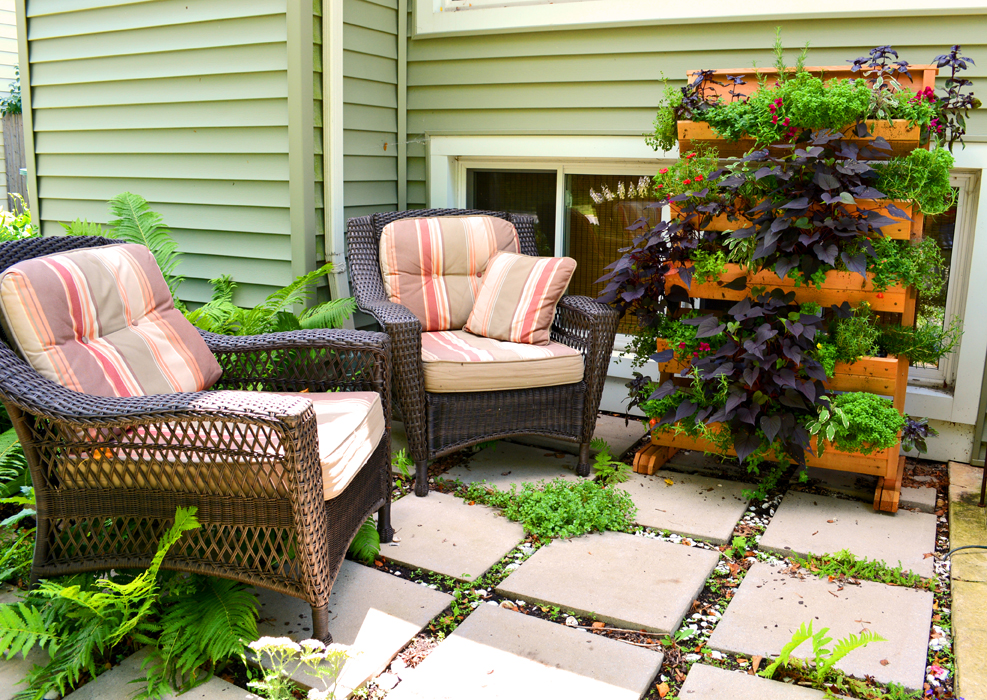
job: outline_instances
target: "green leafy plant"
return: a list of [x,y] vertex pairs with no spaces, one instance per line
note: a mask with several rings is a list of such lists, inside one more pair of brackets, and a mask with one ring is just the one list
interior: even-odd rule
[[819,456],[823,454],[825,441],[832,442],[835,438],[838,430],[849,430],[849,419],[844,411],[838,406],[828,405],[830,406],[820,406],[817,419],[809,423],[807,427],[811,435],[816,435],[821,438],[817,441]]
[[727,260],[726,255],[722,250],[710,252],[704,251],[697,251],[692,255],[692,259],[694,266],[693,279],[696,283],[701,284],[718,279],[726,270],[726,266]]
[[811,621],[801,625],[789,642],[784,645],[777,659],[758,674],[766,678],[772,678],[779,667],[787,667],[792,660],[791,655],[802,643],[811,639],[813,655],[811,662],[814,669],[812,676],[814,681],[820,685],[824,682],[835,664],[856,649],[862,648],[873,642],[887,641],[882,637],[866,629],[859,635],[851,634],[837,642],[831,651],[827,646],[834,640],[826,635],[830,628],[824,628],[814,633]]
[[906,415],[906,424],[902,430],[901,439],[901,445],[903,450],[908,451],[915,450],[924,455],[928,451],[926,440],[930,437],[935,437],[939,435],[938,431],[929,425],[927,418],[916,418]]
[[188,531],[199,527],[194,508],[177,508],[174,523],[161,538],[149,569],[121,583],[122,576],[94,580],[85,576],[71,577],[67,584],[45,580],[20,603],[0,606],[0,653],[9,659],[19,653],[26,655],[32,648],[39,647],[49,652],[51,659],[45,666],[35,666],[25,677],[27,688],[16,697],[40,700],[52,690],[64,696],[68,689],[77,685],[84,671],[95,677],[100,673],[96,663],[111,649],[129,635],[142,644],[156,644],[147,634],[154,631],[147,621],[154,609],[158,594],[158,571],[168,550]]
[[844,549],[835,554],[811,555],[803,558],[796,555],[791,558],[805,570],[810,571],[821,578],[853,578],[900,586],[924,588],[935,591],[935,579],[924,579],[916,574],[904,571],[899,561],[898,567],[892,567],[881,560],[858,559],[852,552]]
[[233,294],[237,284],[227,275],[211,280],[214,288],[212,299],[205,305],[186,314],[190,322],[204,330],[227,335],[254,335],[264,333],[314,328],[331,328],[340,327],[356,308],[356,301],[351,297],[328,301],[307,309],[296,316],[291,307],[305,303],[311,296],[316,282],[333,270],[331,262],[318,269],[297,277],[291,284],[269,295],[261,304],[249,309],[240,307],[233,303]]
[[613,458],[609,444],[601,438],[592,438],[591,443],[592,449],[597,450],[593,466],[596,472],[596,481],[606,487],[625,482],[630,478],[631,469],[628,465]]
[[880,329],[873,323],[873,315],[867,302],[862,302],[853,311],[852,316],[836,321],[836,326],[833,338],[837,353],[837,359],[843,362],[852,363],[858,361],[861,357],[874,355],[877,350],[877,341],[881,333]]
[[743,557],[748,549],[749,545],[747,538],[742,536],[734,536],[729,547],[724,552],[724,557],[731,558],[738,556]]
[[[838,450],[866,454],[898,445],[898,434],[905,424],[905,419],[888,400],[878,395],[862,392],[849,392],[830,397],[830,405],[829,409],[834,416],[841,416],[838,420],[831,419],[826,422],[826,437]],[[829,426],[835,426],[833,437],[829,439]],[[819,441],[818,446],[821,454],[823,441]]]
[[688,193],[693,194],[715,186],[715,182],[710,179],[711,174],[718,170],[719,166],[718,157],[715,149],[704,147],[683,155],[683,157],[668,165],[664,165],[660,168],[654,178],[654,193],[660,197],[670,197],[676,195]]
[[350,545],[348,553],[351,558],[366,565],[371,565],[380,553],[380,539],[374,518],[370,516],[361,526]]
[[0,111],[3,115],[22,114],[22,103],[21,84],[19,70],[19,66],[15,66],[15,77],[9,86],[9,95],[0,99]]
[[40,232],[37,226],[32,223],[32,215],[26,201],[21,194],[9,192],[8,196],[15,204],[11,211],[4,210],[0,212],[0,242],[4,242],[39,236]]
[[542,539],[575,537],[590,532],[611,530],[625,532],[630,530],[637,509],[629,495],[621,489],[609,488],[590,480],[567,481],[561,478],[549,482],[523,483],[520,489],[514,483],[507,492],[482,483],[469,484],[460,494],[463,498],[501,509],[504,517],[522,523],[527,532]]
[[911,201],[917,204],[921,212],[927,215],[940,215],[955,206],[957,194],[950,183],[950,171],[955,163],[952,154],[944,148],[929,149],[916,149],[904,157],[893,158],[885,162],[874,163],[874,168],[879,173],[875,187],[889,199]]
[[188,577],[178,574],[172,574],[165,579],[159,603],[161,614],[142,625],[145,633],[156,636],[156,650],[147,656],[142,665],[147,675],[134,681],[145,684],[144,697],[160,697],[172,691],[184,692],[208,680],[228,659],[242,656],[244,642],[257,637],[256,597],[241,583],[218,578],[195,575]]
[[946,274],[945,262],[938,242],[932,238],[924,238],[916,243],[885,238],[879,238],[871,241],[874,253],[868,264],[867,271],[874,274],[873,283],[875,290],[882,292],[892,285],[914,286],[920,293],[931,297],[939,293],[945,284]]
[[329,700],[335,697],[336,682],[348,657],[346,649],[338,645],[326,646],[317,640],[309,639],[297,643],[287,637],[265,637],[249,643],[250,649],[256,653],[261,661],[262,679],[249,681],[248,686],[256,690],[269,700],[293,700],[298,686],[291,680],[288,669],[298,665],[304,666],[307,674],[319,678],[326,687],[322,689],[311,688],[307,694],[308,700]]
[[956,316],[949,325],[944,327],[931,322],[920,322],[914,326],[879,326],[880,334],[877,341],[879,349],[890,356],[905,356],[914,364],[924,364],[935,365],[942,358],[951,353],[959,342],[962,332],[961,320]]

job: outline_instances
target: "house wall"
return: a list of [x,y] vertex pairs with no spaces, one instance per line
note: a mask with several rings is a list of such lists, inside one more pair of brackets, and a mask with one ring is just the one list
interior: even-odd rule
[[348,218],[397,209],[398,203],[398,40],[397,31],[398,23],[397,0],[343,0],[343,89],[344,217]]
[[[16,0],[27,35],[21,40],[20,56],[30,55],[29,80],[21,70],[32,111],[25,115],[25,138],[34,155],[28,165],[44,235],[60,233],[59,222],[81,218],[105,223],[109,218],[106,201],[125,189],[143,195],[171,227],[183,256],[179,270],[187,279],[180,292],[187,301],[200,302],[210,298],[209,279],[228,273],[239,283],[237,303],[253,305],[315,263],[313,76],[312,7],[307,0],[201,0],[195,2],[104,0],[30,0]],[[297,147],[307,142],[307,154]]]

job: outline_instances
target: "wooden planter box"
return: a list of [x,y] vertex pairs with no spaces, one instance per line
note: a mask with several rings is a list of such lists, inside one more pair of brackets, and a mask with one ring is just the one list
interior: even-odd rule
[[[872,282],[873,275],[868,272],[867,279],[856,273],[833,271],[828,272],[822,290],[810,285],[796,286],[791,278],[780,279],[771,269],[749,274],[738,264],[727,264],[727,270],[718,280],[700,284],[694,281],[688,286],[679,278],[676,267],[666,274],[665,282],[667,291],[676,285],[687,287],[690,297],[715,300],[729,300],[738,301],[750,295],[750,287],[780,288],[786,292],[794,292],[797,303],[816,302],[824,307],[848,301],[853,307],[865,300],[871,305],[872,310],[882,312],[907,313],[910,302],[914,308],[914,293],[904,287],[896,286],[879,293],[874,290]],[[747,277],[747,288],[740,290],[727,289],[724,285],[740,277]]]
[[[920,129],[917,125],[909,128],[907,120],[893,120],[890,125],[885,119],[880,121],[868,120],[867,124],[869,134],[864,137],[856,137],[852,125],[844,127],[845,141],[863,147],[879,135],[889,143],[890,151],[878,150],[879,158],[906,155],[920,146]],[[742,138],[736,141],[729,141],[716,133],[708,123],[683,120],[677,123],[679,150],[682,154],[695,150],[699,145],[705,145],[715,148],[721,158],[734,157],[741,157],[758,146],[753,138]],[[780,150],[783,145],[773,144],[766,147]],[[783,149],[791,151],[791,144],[786,144]],[[799,143],[798,146],[803,147],[809,144]]]
[[[924,221],[924,216],[912,202],[881,200],[858,200],[859,204],[855,205],[845,205],[849,212],[854,212],[861,208],[865,210],[871,210],[897,220],[894,225],[884,227],[882,231],[885,237],[900,240],[908,240],[914,237],[921,237]],[[713,218],[704,230],[711,231],[729,231],[744,228],[750,225],[750,220],[739,214],[734,221],[730,221],[724,213]],[[910,219],[899,219],[888,211],[888,203],[893,203],[908,215]],[[671,217],[676,218],[681,217],[682,206],[678,204],[670,204]]]

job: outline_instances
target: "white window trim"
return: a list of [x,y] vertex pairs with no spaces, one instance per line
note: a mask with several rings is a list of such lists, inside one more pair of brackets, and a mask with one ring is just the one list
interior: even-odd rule
[[462,35],[580,29],[658,24],[662,25],[839,18],[843,19],[981,14],[983,9],[981,0],[950,0],[946,5],[934,6],[919,0],[891,0],[889,4],[870,6],[849,0],[832,0],[824,4],[794,3],[784,0],[762,0],[756,3],[738,3],[731,0],[708,0],[691,3],[660,3],[653,0],[414,0],[414,36]]
[[[558,170],[556,250],[564,239],[562,205],[565,173],[616,174],[653,174],[661,160],[678,158],[678,152],[655,153],[637,136],[484,135],[476,136],[455,136],[433,135],[427,138],[428,207],[465,207],[466,167],[554,169]],[[976,423],[980,392],[987,354],[987,314],[973,313],[966,320],[960,347],[949,361],[956,378],[953,392],[920,386],[908,386],[905,410],[912,415],[971,425]],[[949,286],[962,294],[954,294],[955,311],[946,310],[963,316],[965,309],[987,309],[987,286],[969,271],[987,269],[987,216],[978,219],[977,211],[987,211],[987,188],[981,186],[981,172],[987,168],[987,143],[971,143],[955,152],[955,182],[963,184],[967,198],[962,214],[969,251],[965,260],[953,260],[958,274]],[[609,373],[611,377],[630,378],[629,364],[621,355],[623,344],[618,341]],[[644,367],[645,374],[656,369]]]

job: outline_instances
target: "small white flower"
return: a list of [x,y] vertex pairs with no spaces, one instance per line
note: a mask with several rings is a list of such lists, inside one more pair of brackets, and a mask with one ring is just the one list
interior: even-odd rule
[[328,689],[320,690],[313,688],[308,691],[307,700],[327,700],[330,696],[331,691]]
[[298,653],[302,652],[302,647],[298,644],[288,637],[274,637],[264,636],[253,642],[248,645],[252,650],[257,652],[266,651],[292,651]]
[[306,639],[299,642],[300,646],[304,648],[307,651],[316,651],[320,652],[324,651],[326,647],[321,641],[314,639]]
[[622,200],[625,198],[625,186],[622,181],[618,183],[617,194],[618,198]]
[[602,195],[597,193],[590,187],[589,194],[593,201],[598,204],[603,203],[604,199]]

